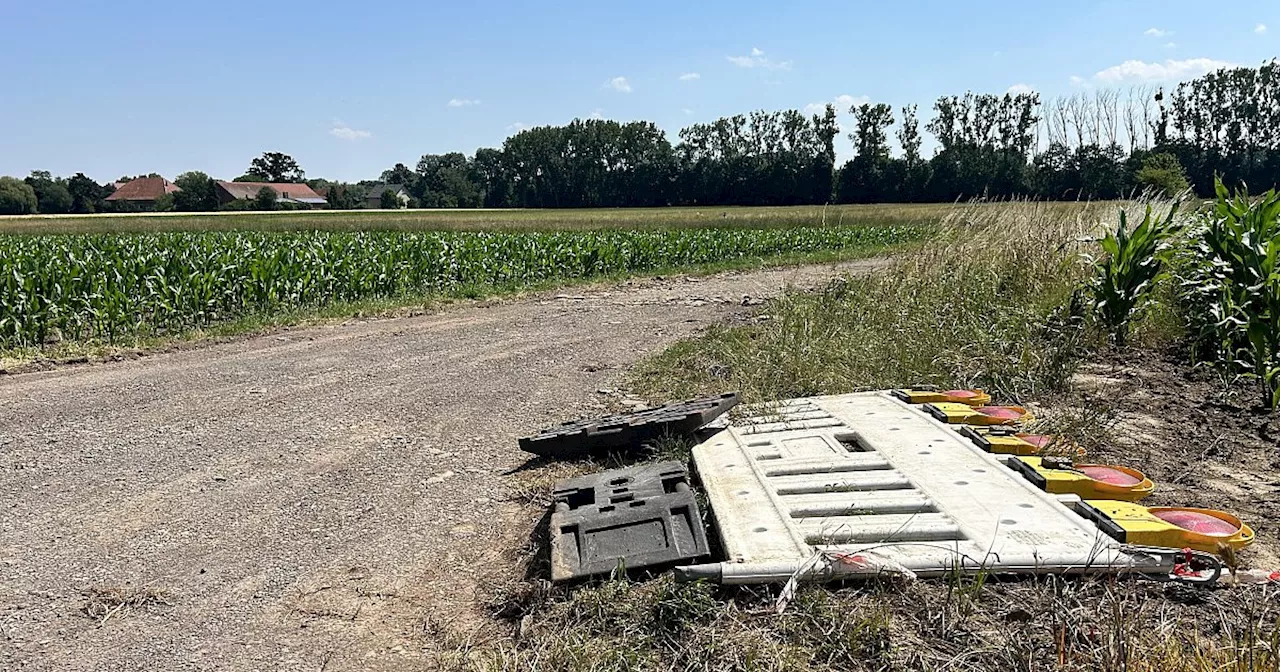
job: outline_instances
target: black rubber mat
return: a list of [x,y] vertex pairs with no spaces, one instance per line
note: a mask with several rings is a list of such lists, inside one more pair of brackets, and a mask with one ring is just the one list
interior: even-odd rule
[[727,411],[739,402],[735,392],[716,397],[692,400],[634,412],[566,423],[543,431],[537,435],[520,439],[519,444],[521,450],[540,455],[556,457],[574,457],[607,451],[636,449],[665,435],[676,436],[688,436]]

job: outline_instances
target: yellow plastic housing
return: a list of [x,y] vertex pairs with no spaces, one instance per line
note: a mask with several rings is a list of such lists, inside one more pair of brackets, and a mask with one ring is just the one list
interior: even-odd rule
[[924,409],[938,420],[951,424],[958,424],[982,426],[1019,424],[1032,421],[1034,417],[1024,408],[1015,406],[994,406],[972,407],[965,404],[946,402],[925,404]]
[[[1047,492],[1055,494],[1075,494],[1086,500],[1119,500],[1127,502],[1136,502],[1149,496],[1154,492],[1155,484],[1139,471],[1118,465],[1103,465],[1079,464],[1066,468],[1054,466],[1057,460],[1048,460],[1034,456],[1019,456],[1010,461],[1009,465],[1030,481]],[[1136,481],[1132,484],[1109,483],[1090,476],[1086,471],[1098,467],[1117,471]]]
[[[1254,539],[1254,531],[1236,517],[1224,512],[1206,509],[1171,507],[1146,507],[1130,502],[1110,500],[1086,500],[1086,515],[1094,519],[1105,532],[1125,543],[1139,545],[1172,548],[1189,548],[1209,553],[1220,553],[1220,543],[1237,551],[1251,544]],[[1185,529],[1160,518],[1156,514],[1163,512],[1199,514],[1215,518],[1236,528],[1234,534],[1208,534]]]
[[909,404],[942,403],[958,403],[970,406],[983,406],[989,404],[992,399],[990,395],[981,390],[950,390],[944,391],[920,389],[904,389],[892,391],[893,396]]
[[984,450],[993,454],[1027,456],[1054,455],[1068,456],[1079,459],[1086,457],[1087,451],[1073,442],[1056,437],[1020,432],[1014,428],[1006,426],[987,426],[983,427],[964,427],[959,432]]

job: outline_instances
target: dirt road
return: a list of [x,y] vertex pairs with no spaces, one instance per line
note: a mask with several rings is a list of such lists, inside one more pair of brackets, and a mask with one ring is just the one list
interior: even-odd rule
[[743,296],[767,299],[787,284],[814,285],[842,271],[863,271],[874,262],[756,271],[696,279],[654,279],[456,308],[430,315],[306,329],[121,362],[0,378],[0,670],[288,670],[419,669],[427,658],[424,622],[471,598],[466,578],[509,537],[515,505],[504,500],[511,470],[526,462],[515,438],[543,426],[598,411],[604,402],[598,390],[615,385],[628,365],[697,329],[743,311]]

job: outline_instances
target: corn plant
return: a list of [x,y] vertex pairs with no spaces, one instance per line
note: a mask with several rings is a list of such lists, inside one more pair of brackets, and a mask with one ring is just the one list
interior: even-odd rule
[[1149,299],[1152,288],[1165,272],[1167,242],[1179,229],[1173,222],[1178,208],[1175,204],[1164,219],[1154,215],[1151,206],[1147,206],[1143,221],[1130,231],[1126,212],[1121,210],[1119,226],[1101,241],[1104,256],[1096,262],[1094,278],[1091,285],[1093,297],[1093,312],[1119,346],[1124,344],[1131,324]]
[[39,346],[54,340],[118,342],[125,339],[170,334],[244,316],[363,300],[441,294],[464,287],[499,287],[771,257],[778,255],[885,246],[917,240],[929,234],[928,228],[899,224],[749,229],[681,229],[524,232],[373,231],[365,232],[234,232],[60,235],[0,235],[0,349]]
[[1201,355],[1240,377],[1257,381],[1265,404],[1274,410],[1280,403],[1280,234],[1280,196],[1273,190],[1254,200],[1244,191],[1231,195],[1219,180],[1216,185],[1216,200],[1212,214],[1197,243],[1197,259],[1183,284],[1188,305],[1188,313]]

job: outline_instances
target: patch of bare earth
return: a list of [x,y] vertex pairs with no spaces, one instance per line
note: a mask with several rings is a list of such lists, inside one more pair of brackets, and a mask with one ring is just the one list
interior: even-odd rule
[[1111,419],[1106,438],[1092,449],[1089,460],[1124,464],[1140,469],[1157,483],[1157,491],[1146,503],[1159,506],[1183,506],[1219,509],[1236,514],[1256,530],[1257,542],[1241,555],[1245,564],[1268,569],[1280,569],[1280,439],[1280,413],[1268,413],[1260,407],[1253,388],[1226,387],[1211,369],[1194,369],[1174,355],[1128,350],[1087,366],[1074,379],[1075,392],[1063,400],[1063,407],[1086,408]]

